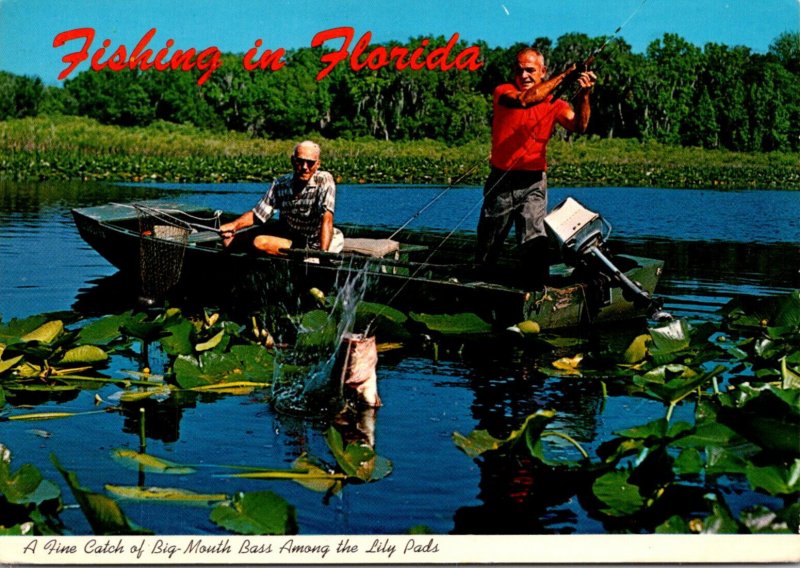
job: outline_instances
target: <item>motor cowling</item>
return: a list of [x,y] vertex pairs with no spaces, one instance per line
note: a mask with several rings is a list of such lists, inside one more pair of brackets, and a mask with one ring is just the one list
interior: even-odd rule
[[624,297],[638,307],[646,310],[652,316],[660,312],[661,302],[655,299],[640,285],[632,280],[616,266],[606,248],[606,243],[612,228],[601,215],[586,208],[575,199],[569,197],[551,211],[545,219],[545,226],[551,241],[558,250],[566,263],[579,268],[604,275],[621,288]]

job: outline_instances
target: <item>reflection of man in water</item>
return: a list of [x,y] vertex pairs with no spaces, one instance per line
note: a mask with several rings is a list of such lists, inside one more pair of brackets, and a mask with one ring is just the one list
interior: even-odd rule
[[594,73],[587,71],[579,75],[578,101],[575,109],[565,100],[552,98],[552,92],[576,67],[571,67],[562,74],[545,81],[547,70],[542,54],[532,48],[523,48],[516,56],[514,82],[502,84],[495,89],[493,97],[493,111],[491,171],[484,187],[484,201],[478,225],[477,263],[490,270],[496,262],[513,221],[517,239],[521,243],[526,286],[532,290],[542,289],[548,274],[547,248],[548,243],[544,227],[544,219],[547,209],[546,147],[557,123],[569,131],[586,132],[590,115],[589,94],[596,80]]
[[315,142],[305,141],[296,145],[291,158],[293,173],[277,178],[264,196],[252,210],[246,212],[235,220],[220,227],[225,245],[229,245],[238,231],[258,223],[263,224],[271,218],[275,210],[280,211],[279,223],[270,229],[270,233],[256,236],[252,244],[258,249],[272,255],[280,254],[280,249],[303,248],[334,252],[339,252],[344,244],[342,234],[333,227],[336,187],[331,173],[320,171],[320,148]]

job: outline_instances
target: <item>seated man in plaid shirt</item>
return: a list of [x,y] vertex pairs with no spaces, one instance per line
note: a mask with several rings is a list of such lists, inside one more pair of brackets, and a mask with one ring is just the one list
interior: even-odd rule
[[293,173],[276,178],[267,192],[252,210],[246,212],[235,220],[219,227],[226,247],[233,241],[236,232],[258,223],[262,224],[271,218],[276,209],[280,212],[279,221],[276,227],[270,229],[270,233],[256,236],[252,243],[256,248],[269,254],[278,255],[281,249],[302,248],[340,253],[344,242],[341,232],[333,227],[336,188],[332,175],[325,171],[319,171],[320,159],[320,146],[313,142],[305,141],[296,145],[291,158]]

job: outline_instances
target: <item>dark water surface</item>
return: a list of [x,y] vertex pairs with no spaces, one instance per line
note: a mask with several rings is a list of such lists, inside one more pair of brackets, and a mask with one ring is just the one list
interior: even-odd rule
[[[557,532],[602,533],[607,529],[571,500],[546,502],[520,516],[510,496],[524,488],[558,494],[558,487],[540,487],[522,472],[497,470],[490,462],[471,460],[453,445],[451,434],[483,428],[500,437],[519,427],[527,415],[543,407],[557,410],[556,426],[590,448],[616,431],[662,417],[664,406],[653,401],[623,396],[605,398],[593,382],[541,375],[534,370],[544,362],[513,347],[485,349],[473,345],[435,361],[424,353],[395,352],[381,356],[378,367],[379,388],[384,404],[375,417],[376,452],[394,462],[393,474],[378,483],[350,486],[329,501],[293,482],[244,481],[216,476],[213,469],[186,476],[147,475],[146,484],[215,493],[272,489],[297,507],[301,534],[364,534],[403,533],[420,524],[437,533],[544,533]],[[776,191],[725,192],[636,188],[550,189],[551,207],[570,195],[612,222],[614,250],[665,259],[666,266],[658,291],[670,313],[696,320],[717,319],[716,311],[735,296],[779,295],[797,287],[800,264],[800,194]],[[202,185],[105,185],[54,183],[25,184],[0,182],[0,311],[3,321],[48,311],[82,309],[87,301],[101,302],[108,312],[121,305],[115,293],[114,269],[80,239],[68,212],[73,207],[148,199],[194,202],[225,210],[242,211],[253,205],[265,188],[254,184]],[[190,464],[237,464],[286,468],[304,451],[322,457],[329,455],[322,436],[325,425],[279,415],[257,393],[247,396],[199,396],[179,404],[174,400],[147,401],[148,452],[176,462]],[[136,416],[96,414],[43,423],[5,422],[0,425],[0,440],[13,451],[15,467],[31,461],[50,479],[61,482],[48,457],[54,452],[65,467],[76,472],[82,485],[102,493],[103,484],[134,485],[142,479],[112,461],[108,453],[115,448],[139,449]],[[435,187],[342,186],[338,188],[336,220],[398,227],[443,190]],[[162,534],[220,533],[220,529],[208,519],[208,509],[122,502],[125,512],[138,524]],[[449,189],[410,227],[471,230],[476,225],[481,193],[479,188]],[[117,387],[110,386],[97,391],[85,391],[70,401],[37,405],[36,412],[93,410],[95,393],[113,402]],[[61,515],[68,527],[79,533],[90,532],[80,512],[73,508]],[[135,361],[115,361],[108,374],[137,368]],[[734,495],[733,504],[738,508],[753,504]],[[677,418],[689,418],[692,409],[678,409]],[[72,498],[62,483],[66,502]]]

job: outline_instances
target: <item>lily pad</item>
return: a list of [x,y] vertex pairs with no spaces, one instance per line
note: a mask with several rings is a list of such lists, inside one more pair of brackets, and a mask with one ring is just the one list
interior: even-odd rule
[[473,313],[447,314],[420,314],[412,312],[408,316],[414,321],[420,323],[428,330],[446,335],[460,335],[487,334],[492,331],[492,326]]
[[146,472],[155,473],[180,475],[191,474],[196,471],[193,467],[179,464],[153,456],[149,454],[137,452],[133,450],[119,448],[112,451],[111,456],[116,462],[130,469],[137,470],[141,469]]
[[7,360],[0,360],[0,375],[10,370],[16,366],[24,357],[20,354],[19,356],[13,357]]
[[759,467],[749,463],[745,472],[748,480],[754,489],[761,489],[772,495],[791,495],[800,493],[800,459],[795,459],[790,467],[774,466]]
[[[89,323],[84,326],[79,330],[77,338],[81,344],[89,344],[93,345],[104,346],[120,339],[122,335],[120,329],[125,324],[134,320],[134,315],[130,312],[122,314],[105,316]],[[140,318],[144,316],[141,313]]]
[[102,363],[108,360],[108,354],[102,349],[93,345],[81,345],[65,352],[59,363],[62,364],[87,363],[93,364],[98,363]]
[[165,327],[166,334],[159,340],[162,347],[166,353],[173,356],[190,354],[194,351],[191,339],[193,333],[195,329],[192,323],[189,320],[183,319],[177,322],[172,325]]
[[32,464],[24,464],[13,474],[10,469],[11,463],[11,453],[6,446],[0,444],[0,494],[11,504],[23,505],[31,503],[37,505],[49,500],[59,498],[61,494],[60,490],[56,484],[43,478],[39,470]]
[[57,470],[62,474],[92,529],[95,535],[116,535],[153,534],[149,530],[141,528],[128,519],[117,503],[108,497],[91,491],[81,486],[75,473],[64,469],[58,461],[54,454],[50,456]]
[[221,330],[207,341],[201,342],[195,345],[195,350],[199,352],[206,351],[210,350],[219,345],[225,335],[225,331]]
[[795,457],[800,457],[800,407],[797,402],[800,398],[800,390],[782,391],[770,387],[757,393],[740,407],[725,407],[720,409],[717,419],[741,436],[765,449],[786,454]]
[[198,358],[187,356],[179,356],[175,361],[173,368],[178,386],[187,389],[226,382],[234,382],[247,381],[265,383],[271,381],[274,369],[274,357],[265,347],[257,345],[237,345],[232,347],[228,353],[219,353],[215,351],[202,352]]
[[406,314],[386,305],[362,301],[358,304],[354,329],[366,332],[368,325],[370,334],[380,337],[382,341],[406,341],[411,335],[406,326],[408,318]]
[[331,427],[326,431],[326,440],[338,464],[347,475],[366,482],[376,481],[385,477],[391,473],[392,465],[390,461],[376,454],[371,447],[361,444],[349,444],[344,448],[342,436],[336,429]]
[[596,479],[592,486],[592,490],[595,496],[607,506],[600,510],[609,516],[627,516],[635,514],[644,508],[645,500],[642,496],[638,486],[629,483],[630,472],[624,471],[614,471],[605,474]]
[[645,359],[647,355],[647,345],[652,341],[652,337],[647,334],[643,334],[636,337],[632,342],[623,355],[623,359],[625,363],[632,364],[637,363]]
[[235,495],[232,501],[217,505],[210,514],[211,521],[224,528],[238,534],[263,535],[273,535],[296,534],[298,530],[295,508],[280,496],[270,491],[242,493]]
[[155,501],[165,503],[174,502],[184,505],[189,505],[204,506],[214,502],[224,501],[228,499],[228,496],[224,494],[203,494],[177,488],[146,487],[132,486],[120,486],[107,484],[105,487],[106,491],[118,497],[130,500],[143,501]]
[[6,323],[0,323],[0,337],[9,343],[19,339],[23,336],[31,332],[44,324],[48,321],[48,316],[44,314],[40,314],[21,319],[13,319]]
[[32,331],[22,336],[20,339],[25,342],[29,342],[36,341],[42,343],[50,343],[60,335],[64,330],[64,323],[60,320],[54,320],[44,324]]
[[466,436],[456,432],[451,436],[457,447],[469,456],[474,458],[488,451],[495,451],[504,450],[509,451],[514,450],[521,441],[525,442],[529,450],[533,451],[543,432],[548,423],[554,419],[556,411],[548,410],[540,410],[528,416],[520,429],[513,431],[506,439],[499,439],[492,436],[485,430],[476,430]]
[[682,319],[675,319],[664,325],[654,328],[648,329],[652,338],[652,344],[649,349],[654,362],[658,365],[662,365],[670,362],[677,358],[680,354],[690,347],[690,339],[688,323]]

